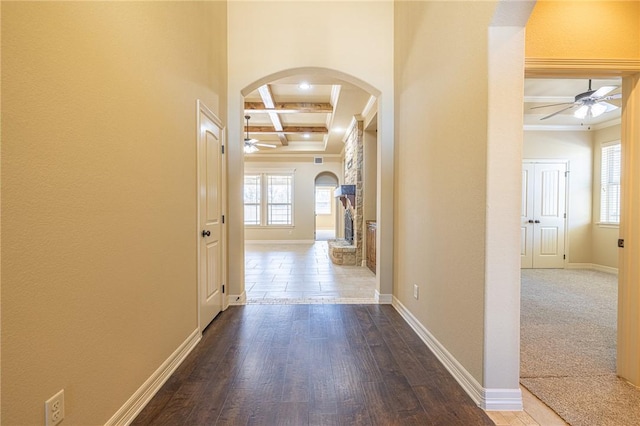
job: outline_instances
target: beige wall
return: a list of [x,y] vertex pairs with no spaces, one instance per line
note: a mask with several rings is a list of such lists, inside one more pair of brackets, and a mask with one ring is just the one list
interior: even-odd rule
[[[264,0],[256,1],[230,2],[228,7],[229,45],[229,103],[228,107],[229,167],[229,213],[231,218],[242,218],[242,176],[243,172],[242,135],[242,94],[272,79],[303,72],[341,78],[375,95],[380,95],[378,132],[380,140],[379,148],[379,168],[388,178],[379,185],[379,197],[385,202],[378,204],[379,218],[383,223],[379,225],[379,236],[383,242],[380,252],[383,268],[377,279],[382,293],[391,294],[393,263],[393,182],[394,146],[393,131],[394,122],[393,71],[393,1],[318,1],[288,2]],[[241,221],[229,221],[229,256],[231,260],[229,282],[231,294],[241,294],[243,290],[244,227]]]
[[[396,2],[395,32],[396,48],[396,144],[395,277],[394,294],[479,383],[483,382],[486,166],[487,154],[487,88],[488,26],[496,5],[490,2]],[[420,296],[417,301],[413,296],[413,284],[420,286]]]
[[569,263],[591,263],[591,242],[592,218],[591,211],[592,201],[593,157],[592,138],[593,133],[588,131],[525,131],[524,138],[523,159],[540,161],[549,160],[566,160],[570,171],[567,197],[568,201],[568,218],[567,222],[568,236],[567,254]]
[[44,401],[64,387],[67,414],[63,424],[104,424],[198,326],[196,288],[196,99],[200,99],[224,121],[226,116],[226,6],[225,2],[2,2],[2,424],[44,424]]
[[618,268],[618,255],[617,240],[620,236],[619,228],[610,226],[601,226],[596,223],[600,221],[600,200],[601,194],[600,190],[601,178],[601,144],[606,142],[617,141],[621,140],[621,131],[620,124],[595,131],[593,134],[594,169],[593,184],[593,210],[592,215],[593,219],[592,230],[592,258],[591,263],[612,268]]
[[[538,0],[527,24],[526,41],[526,58],[557,58],[572,59],[576,58],[617,59],[640,59],[640,1],[612,1],[608,0],[594,1],[560,1]],[[597,30],[591,25],[584,24],[593,20],[597,20]]]
[[245,239],[249,241],[262,240],[274,241],[279,240],[297,240],[314,241],[315,221],[314,215],[315,207],[315,179],[320,173],[328,171],[340,177],[342,164],[339,158],[324,158],[324,164],[320,165],[313,164],[313,157],[292,160],[287,158],[265,158],[245,160],[245,172],[267,170],[276,170],[281,169],[290,170],[295,169],[294,176],[294,227],[270,228],[264,227],[260,228],[252,227],[245,227]]

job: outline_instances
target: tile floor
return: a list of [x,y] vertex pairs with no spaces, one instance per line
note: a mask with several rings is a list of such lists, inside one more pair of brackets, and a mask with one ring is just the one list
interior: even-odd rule
[[[245,286],[247,297],[246,304],[296,304],[351,303],[356,304],[377,303],[375,296],[375,275],[366,267],[332,265],[328,255],[327,241],[317,241],[312,244],[264,244],[246,243],[245,248]],[[521,426],[542,425],[546,426],[567,425],[554,412],[523,388],[525,411],[517,412],[486,412],[496,425]]]
[[296,303],[377,303],[375,295],[376,283],[374,274],[367,267],[333,265],[329,258],[327,241],[317,241],[312,244],[257,244],[253,243],[245,245],[245,289],[248,304],[271,303],[289,304]]

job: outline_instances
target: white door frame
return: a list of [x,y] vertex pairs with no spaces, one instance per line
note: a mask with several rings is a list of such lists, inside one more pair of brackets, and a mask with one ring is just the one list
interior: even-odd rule
[[[226,141],[226,134],[224,125],[219,119],[202,101],[198,99],[196,111],[196,222],[196,253],[197,257],[196,268],[197,320],[199,329],[201,334],[208,324],[200,324],[201,300],[202,295],[200,287],[201,283],[200,262],[202,236],[200,234],[201,229],[200,198],[199,194],[200,188],[200,150],[201,114],[205,115],[217,125],[220,129],[220,139],[223,150],[223,154]],[[223,219],[221,229],[221,246],[222,254],[221,265],[222,269],[221,274],[221,284],[225,286],[227,282],[228,270],[227,264],[228,248],[226,220]],[[227,209],[227,175],[226,156],[222,154],[220,175],[221,181],[220,186],[221,190],[220,199],[221,203],[220,210],[225,217]],[[222,293],[222,311],[228,307],[227,293],[226,289]]]
[[640,61],[622,60],[601,60],[595,59],[582,61],[569,59],[536,59],[525,60],[525,77],[547,77],[582,78],[622,76],[623,103],[621,124],[622,166],[622,180],[620,238],[625,240],[625,247],[619,250],[618,298],[617,375],[640,387],[640,288],[637,284],[640,280],[640,203]]
[[564,207],[566,216],[564,220],[564,253],[565,257],[563,263],[563,268],[568,269],[570,248],[569,243],[569,211],[570,201],[569,203],[570,195],[570,161],[563,159],[550,159],[540,158],[532,159],[528,158],[521,160],[523,164],[527,163],[532,164],[564,164],[566,172],[565,185],[565,205]]

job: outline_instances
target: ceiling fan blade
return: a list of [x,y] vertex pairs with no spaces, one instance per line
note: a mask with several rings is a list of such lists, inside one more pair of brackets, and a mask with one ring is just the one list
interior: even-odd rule
[[617,99],[621,99],[622,98],[622,94],[620,93],[612,95],[602,97],[601,101],[605,101]]
[[530,109],[534,109],[550,107],[554,106],[567,105],[572,105],[575,103],[573,102],[564,102],[566,103],[561,103],[544,105],[540,106],[530,107]]
[[602,97],[614,90],[618,88],[618,86],[603,86],[594,92],[590,97],[593,98],[597,98]]
[[571,106],[564,108],[551,114],[541,118],[540,120],[544,120],[552,117],[563,112],[572,108],[577,105],[572,104]]
[[257,146],[271,148],[276,148],[277,146],[272,144],[256,143],[255,145]]
[[619,108],[618,106],[611,104],[607,102],[602,101],[598,103],[607,107],[606,108],[605,113],[608,112],[612,111]]

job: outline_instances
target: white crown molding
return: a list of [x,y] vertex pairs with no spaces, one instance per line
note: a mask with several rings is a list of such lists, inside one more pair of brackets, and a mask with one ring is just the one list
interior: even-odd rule
[[533,124],[528,124],[523,126],[524,131],[590,131],[590,126],[570,125],[549,125],[539,124],[531,125]]
[[524,96],[524,103],[555,103],[574,102],[576,97],[572,96],[536,96],[531,95],[527,96]]
[[308,153],[293,153],[289,154],[277,153],[272,154],[252,154],[249,156],[245,157],[245,162],[250,162],[255,159],[269,159],[271,160],[279,158],[289,161],[294,158],[313,158],[318,156],[322,156],[324,158],[341,158],[342,154]]
[[599,130],[621,124],[621,117],[615,119],[593,125],[592,126],[594,130]]
[[519,387],[512,389],[484,388],[477,381],[457,360],[413,315],[396,297],[393,297],[393,306],[418,335],[438,359],[476,404],[484,410],[511,411],[522,411],[523,407],[521,391]]
[[634,74],[640,72],[640,60],[636,59],[579,59],[557,58],[525,58],[525,77],[548,76],[583,76],[587,77],[608,76],[625,76]]
[[522,127],[524,131],[588,131],[599,130],[621,124],[621,118],[617,118],[604,122],[595,124],[575,125],[562,125],[530,124],[526,124]]
[[376,105],[377,97],[371,95],[362,111],[362,117],[368,117],[372,110],[375,105]]
[[360,116],[358,115],[354,115],[356,116],[353,116],[350,123],[345,131],[344,136],[342,140],[343,144],[344,142],[345,144],[347,139],[357,126],[357,122]]

